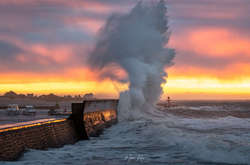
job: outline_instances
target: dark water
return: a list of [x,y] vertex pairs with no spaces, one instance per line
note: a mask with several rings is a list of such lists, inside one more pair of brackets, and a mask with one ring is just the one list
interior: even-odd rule
[[214,100],[209,101],[199,100],[201,101],[194,100],[196,101],[176,101],[176,104],[179,106],[187,106],[188,108],[192,107],[196,107],[197,108],[201,107],[201,111],[202,110],[203,110],[202,108],[207,107],[212,109],[210,110],[225,110],[242,111],[250,111],[250,100],[240,100],[230,101],[226,100],[222,101],[221,100],[213,101]]
[[[2,165],[13,164],[19,164],[26,165],[37,164],[41,165],[54,164],[98,165],[135,165],[139,164],[154,165],[165,165],[169,164],[180,165],[213,165],[250,164],[250,118],[239,118],[230,116],[222,117],[205,118],[201,117],[197,118],[178,116],[170,114],[166,111],[162,111],[156,110],[152,116],[145,119],[141,119],[130,121],[121,121],[116,125],[108,129],[99,137],[93,138],[89,141],[83,141],[79,142],[74,145],[67,145],[62,148],[54,149],[50,149],[46,151],[31,150],[25,153],[19,162],[0,162]],[[249,102],[207,102],[203,101],[196,102],[192,101],[184,102],[178,102],[178,106],[170,110],[172,111],[180,109],[188,111],[193,110],[198,111],[223,111],[227,110],[234,111],[249,111]]]

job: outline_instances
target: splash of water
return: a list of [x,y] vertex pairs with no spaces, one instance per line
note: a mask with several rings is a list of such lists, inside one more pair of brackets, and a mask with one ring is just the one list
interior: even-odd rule
[[175,55],[175,51],[167,47],[167,42],[168,44],[170,34],[168,30],[168,22],[166,14],[167,10],[164,0],[152,3],[145,3],[139,2],[128,14],[114,14],[109,17],[106,23],[100,31],[99,37],[95,47],[90,56],[89,61],[90,64],[93,68],[101,70],[110,65],[117,65],[126,71],[127,75],[127,78],[121,78],[114,75],[110,70],[103,74],[103,77],[112,79],[113,80],[121,82],[129,82],[129,90],[120,93],[119,115],[120,119],[131,119],[141,117],[143,113],[150,112],[153,108],[153,106],[163,92],[161,84],[166,83],[166,79],[167,75],[164,69],[168,66],[172,65],[172,61]]

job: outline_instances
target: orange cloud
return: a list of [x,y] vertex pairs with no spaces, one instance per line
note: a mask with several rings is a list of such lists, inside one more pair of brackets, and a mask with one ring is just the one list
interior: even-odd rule
[[37,55],[48,57],[54,60],[55,62],[60,63],[64,63],[68,61],[70,57],[74,56],[73,55],[73,52],[72,47],[64,45],[59,46],[47,47],[43,45],[39,44],[38,46],[37,44],[30,47],[32,48],[30,50],[35,54],[39,54]]
[[[104,14],[105,13],[110,13],[112,11],[116,10],[115,7],[109,4],[109,5],[103,3],[92,1],[81,1],[80,3],[80,7],[82,7],[87,11],[95,12]],[[77,7],[79,7],[78,5]]]
[[174,47],[179,51],[188,51],[193,52],[199,55],[204,55],[218,57],[224,57],[237,56],[241,55],[242,56],[246,56],[250,57],[250,39],[247,37],[243,36],[238,32],[223,28],[212,28],[202,27],[204,28],[192,29],[194,30],[184,31],[184,32],[180,34],[174,35],[173,36],[171,40],[171,45]]
[[201,30],[193,31],[190,35],[190,44],[195,46],[194,47],[194,51],[198,53],[205,52],[209,55],[214,56],[234,56],[243,55],[250,56],[250,48],[249,50],[250,44],[250,39],[246,38],[242,36],[238,36],[236,32],[232,32],[228,30],[224,29],[203,29]]
[[0,73],[0,77],[5,77],[1,79],[0,80],[0,84],[9,84],[26,83],[30,83],[35,82],[33,83],[42,82],[68,82],[72,81],[76,82],[89,81],[97,81],[97,75],[99,74],[92,71],[87,68],[82,67],[78,67],[72,68],[73,67],[69,68],[66,68],[63,70],[57,72],[45,73],[35,73],[31,71],[29,72],[8,72]]
[[169,77],[200,77],[215,78],[222,81],[239,80],[245,79],[250,77],[250,39],[238,31],[232,30],[226,28],[204,27],[200,27],[195,29],[189,29],[179,33],[173,33],[173,35],[170,42],[170,46],[176,48],[177,54],[175,61],[175,65],[168,70],[169,74]]
[[27,59],[26,59],[24,54],[18,54],[20,55],[16,55],[18,56],[16,57],[18,61],[20,61],[22,63],[27,62]]
[[223,81],[239,80],[247,78],[250,78],[250,65],[247,63],[242,63],[234,62],[236,63],[227,66],[223,69],[219,70],[216,68],[204,68],[197,66],[189,66],[185,65],[181,66],[179,65],[176,67],[174,66],[166,70],[168,73],[170,78],[173,77],[198,77],[196,78],[203,77],[216,78]]
[[102,20],[91,18],[81,17],[83,18],[73,18],[65,20],[65,23],[73,26],[78,26],[84,30],[86,33],[86,31],[91,33],[92,34],[96,34],[101,27],[104,23],[104,21]]

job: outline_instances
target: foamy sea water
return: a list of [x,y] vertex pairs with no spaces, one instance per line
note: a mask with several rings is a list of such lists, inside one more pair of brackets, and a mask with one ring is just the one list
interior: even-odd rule
[[[185,165],[211,165],[250,164],[250,118],[238,118],[230,116],[217,118],[186,118],[179,116],[173,116],[164,111],[156,111],[157,114],[150,119],[142,119],[134,121],[122,121],[112,127],[105,130],[104,134],[97,138],[93,138],[89,141],[81,141],[73,145],[67,145],[61,148],[51,149],[46,151],[30,150],[17,162],[0,162],[1,165],[52,165],[62,164],[87,165],[135,165],[139,164],[154,165],[168,164]],[[205,105],[205,110],[212,108],[216,111],[216,106]],[[195,107],[195,105],[184,105],[186,109]],[[197,104],[197,110],[202,110],[202,106]],[[236,106],[236,111],[241,108]],[[222,104],[218,107],[224,107]],[[244,110],[244,105],[241,110]]]

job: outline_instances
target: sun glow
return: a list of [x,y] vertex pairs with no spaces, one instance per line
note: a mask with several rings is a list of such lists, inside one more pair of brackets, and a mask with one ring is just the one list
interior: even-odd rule
[[[209,77],[172,77],[167,78],[167,83],[162,85],[164,90],[164,96],[168,95],[175,99],[250,99],[250,77],[242,80],[221,80]],[[18,93],[26,93],[45,94],[54,93],[59,95],[76,94],[83,94],[91,92],[100,97],[106,97],[115,98],[119,97],[119,92],[124,90],[128,88],[128,84],[123,84],[109,80],[105,80],[101,81],[97,80],[90,81],[72,81],[40,82],[36,82],[32,83],[30,82],[0,83],[0,93],[2,94],[10,90],[12,90]]]
[[164,84],[163,89],[164,87],[164,93],[168,95],[171,95],[178,99],[233,99],[250,99],[250,79],[238,80],[230,80],[232,81],[226,80],[220,80],[215,78],[203,77],[193,77],[195,78],[187,77],[173,77],[168,79],[168,83]]

